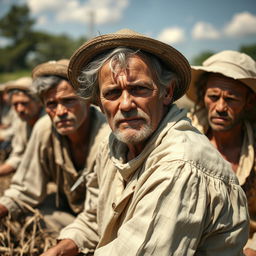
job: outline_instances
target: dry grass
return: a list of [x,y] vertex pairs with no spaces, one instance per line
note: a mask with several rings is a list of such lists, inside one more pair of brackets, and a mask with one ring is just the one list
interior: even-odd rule
[[52,237],[50,233],[45,230],[42,226],[43,221],[43,217],[38,210],[33,209],[29,206],[23,203],[19,202],[21,204],[31,213],[28,217],[20,219],[19,222],[11,220],[9,216],[1,220],[0,227],[0,256],[34,256],[39,255],[46,250],[56,244],[56,240]]

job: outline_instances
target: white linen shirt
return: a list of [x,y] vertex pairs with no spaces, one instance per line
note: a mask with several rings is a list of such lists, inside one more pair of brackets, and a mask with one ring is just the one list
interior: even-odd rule
[[[186,113],[173,105],[170,110],[148,142],[143,151],[135,158],[128,162],[125,161],[127,150],[126,146],[118,141],[113,135],[103,144],[96,161],[95,173],[88,185],[89,194],[86,199],[84,211],[78,216],[74,222],[61,231],[59,239],[71,238],[83,253],[92,252],[97,245],[94,256],[145,256],[149,255],[164,256],[170,255],[181,256],[203,255],[212,256],[234,256],[243,255],[243,247],[247,240],[249,219],[248,214],[246,197],[228,163],[210,143],[207,138],[192,126],[189,120],[185,117]],[[99,184],[99,193],[97,197],[97,188]]]

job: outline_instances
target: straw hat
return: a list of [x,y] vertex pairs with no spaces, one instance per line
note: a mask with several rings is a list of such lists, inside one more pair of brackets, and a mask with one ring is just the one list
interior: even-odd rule
[[34,91],[32,85],[32,78],[30,77],[23,77],[16,80],[7,82],[5,85],[5,89],[8,93],[11,90],[17,89],[20,90],[29,91],[34,93]]
[[67,59],[62,59],[57,61],[53,60],[40,64],[33,69],[32,72],[32,76],[33,80],[38,77],[40,76],[49,75],[55,75],[67,78],[67,71],[69,60]]
[[210,73],[218,73],[230,78],[240,81],[252,89],[256,94],[256,62],[249,56],[245,54],[235,51],[227,50],[218,53],[210,57],[205,61],[203,62],[203,66],[192,66],[192,77],[189,89],[187,92],[187,95],[191,100],[196,101],[197,97],[196,92],[196,85],[200,79],[203,74],[207,72]]
[[1,83],[0,86],[0,92],[6,91],[5,90],[6,84],[9,82],[5,82],[7,83]]
[[101,53],[108,50],[119,47],[127,47],[140,50],[151,53],[156,56],[164,62],[165,62],[167,66],[177,74],[180,81],[181,88],[176,94],[174,100],[176,100],[186,93],[185,92],[188,88],[190,80],[190,66],[186,58],[178,51],[172,47],[164,43],[133,31],[128,29],[124,29],[115,33],[98,36],[88,41],[84,44],[72,55],[68,69],[68,76],[71,84],[78,88],[80,85],[76,78],[80,75],[82,69],[95,57]]

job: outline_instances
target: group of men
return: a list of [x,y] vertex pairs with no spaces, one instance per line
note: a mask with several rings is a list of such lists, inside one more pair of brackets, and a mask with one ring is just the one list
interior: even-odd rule
[[[256,63],[248,55],[233,51],[224,51],[212,56],[199,67],[190,66],[185,57],[171,46],[133,31],[125,29],[112,34],[101,35],[90,40],[77,49],[70,60],[51,61],[37,66],[32,72],[32,86],[47,114],[36,122],[24,153],[9,188],[0,199],[0,217],[10,214],[14,217],[25,211],[22,202],[39,208],[44,215],[46,227],[59,239],[57,245],[44,252],[42,256],[89,255],[101,256],[138,255],[221,255],[225,256],[236,255],[256,256],[256,232],[255,183],[255,117],[250,115],[255,105],[256,79]],[[195,103],[194,108],[188,112],[174,104],[185,95]],[[56,183],[56,192],[52,194],[47,193],[47,185],[50,181]]]

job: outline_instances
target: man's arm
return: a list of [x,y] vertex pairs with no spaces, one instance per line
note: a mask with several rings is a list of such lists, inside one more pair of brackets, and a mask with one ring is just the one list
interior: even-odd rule
[[61,240],[58,244],[51,248],[41,255],[42,256],[74,256],[78,254],[78,248],[74,242],[70,239],[63,239],[65,240]]
[[245,256],[256,256],[256,251],[252,249],[248,248],[247,247],[244,251]]
[[[46,185],[49,178],[48,172],[50,172],[50,169],[47,165],[48,161],[47,158],[47,147],[43,141],[48,138],[44,138],[44,134],[42,131],[43,128],[37,129],[39,127],[35,126],[23,157],[21,162],[13,177],[9,188],[4,191],[4,195],[0,199],[0,204],[4,205],[9,211],[12,216],[15,217],[24,209],[16,202],[20,201],[24,202],[33,207],[37,205],[42,202],[45,197],[46,193]],[[42,158],[45,161],[41,161]],[[47,130],[44,132],[47,133]]]
[[7,163],[3,163],[0,167],[0,176],[4,176],[9,174],[15,172],[16,170],[14,167]]

